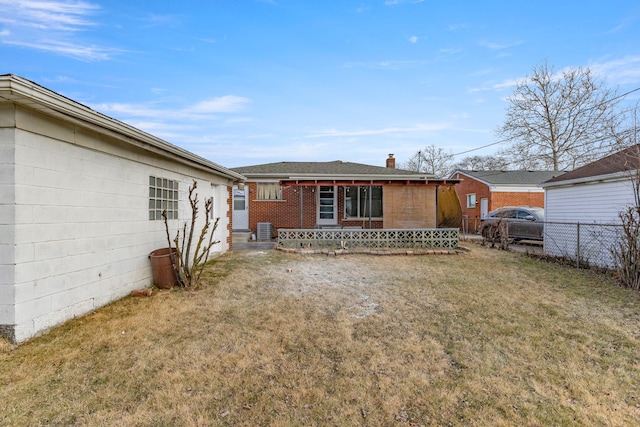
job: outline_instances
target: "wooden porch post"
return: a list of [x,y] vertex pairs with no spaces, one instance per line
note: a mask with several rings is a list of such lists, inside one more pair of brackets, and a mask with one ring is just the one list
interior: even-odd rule
[[369,201],[368,199],[369,207],[369,229],[373,228],[372,227],[372,185],[369,185]]

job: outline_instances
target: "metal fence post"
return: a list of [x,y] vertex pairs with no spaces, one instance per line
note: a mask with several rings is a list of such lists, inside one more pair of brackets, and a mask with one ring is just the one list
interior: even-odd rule
[[577,226],[577,239],[576,254],[576,258],[577,268],[580,268],[580,224],[578,221]]

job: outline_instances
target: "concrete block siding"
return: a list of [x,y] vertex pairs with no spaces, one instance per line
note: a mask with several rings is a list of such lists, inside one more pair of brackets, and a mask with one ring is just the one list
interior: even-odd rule
[[[201,210],[200,216],[204,215],[204,199],[214,198],[214,217],[221,218],[215,238],[221,241],[213,250],[222,253],[229,248],[227,236],[229,225],[228,180],[205,171],[174,164],[164,158],[141,151],[128,151],[117,141],[39,114],[21,111],[16,129],[0,129],[0,150],[3,154],[0,170],[0,261],[0,332],[13,341],[20,342],[69,319],[86,313],[128,294],[131,290],[151,286],[152,282],[149,254],[152,250],[167,246],[163,221],[149,220],[149,175],[179,181],[179,220],[170,221],[171,237],[191,213],[187,198],[188,186],[197,178]],[[13,155],[11,162],[6,162],[5,152]]]
[[15,211],[14,164],[15,152],[13,142],[15,130],[11,128],[0,128],[0,334],[5,333],[3,325],[12,325],[15,321],[13,303],[14,297],[15,253],[14,249],[15,231],[13,226]]

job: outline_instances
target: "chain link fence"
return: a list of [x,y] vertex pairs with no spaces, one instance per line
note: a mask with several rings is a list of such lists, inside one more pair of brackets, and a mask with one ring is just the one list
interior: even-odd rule
[[612,254],[613,248],[618,245],[623,235],[622,225],[616,224],[575,223],[553,222],[546,221],[544,225],[544,253],[547,255],[563,257],[575,261],[577,267],[593,266],[605,268],[615,268],[615,263]]

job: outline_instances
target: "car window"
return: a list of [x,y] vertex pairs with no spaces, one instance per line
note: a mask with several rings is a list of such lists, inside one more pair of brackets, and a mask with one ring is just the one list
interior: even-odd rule
[[524,219],[528,216],[532,216],[532,214],[530,212],[522,210],[519,210],[517,213],[517,218],[520,219]]
[[506,210],[501,216],[504,218],[516,218],[516,211],[514,210]]

